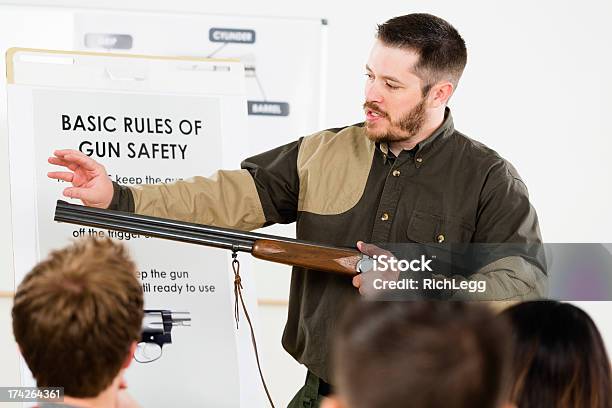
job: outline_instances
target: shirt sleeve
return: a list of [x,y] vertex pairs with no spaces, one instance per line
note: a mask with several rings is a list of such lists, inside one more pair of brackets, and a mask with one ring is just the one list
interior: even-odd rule
[[493,171],[489,176],[481,194],[477,216],[476,230],[472,241],[486,243],[538,243],[542,241],[536,212],[530,202],[527,189],[523,181],[508,168]]
[[248,158],[242,162],[241,167],[250,173],[253,179],[266,220],[265,225],[276,223],[286,224],[296,221],[297,217],[298,202],[300,185],[297,167],[298,154],[303,138],[298,141],[284,145],[264,153]]
[[297,212],[297,199],[299,191],[299,180],[297,174],[297,155],[301,140],[285,145],[247,159],[242,164],[240,170],[220,170],[209,177],[198,176],[166,184],[125,186],[113,182],[114,194],[109,209],[134,212],[140,214],[229,228],[251,230],[274,223],[289,223],[295,221]]
[[495,301],[522,301],[540,299],[547,296],[548,288],[548,279],[542,268],[520,256],[508,256],[494,261],[482,267],[474,274],[467,277],[454,275],[457,285],[461,285],[460,281],[466,281],[466,287],[470,286],[470,282],[474,282],[473,288],[481,287],[483,291],[475,291],[471,292],[464,290],[455,292],[450,296],[450,300],[472,300]]
[[134,212],[134,199],[131,191],[129,187],[121,185],[113,181],[113,197],[108,209],[113,210],[128,212]]
[[[546,296],[548,287],[546,260],[536,212],[530,202],[527,188],[514,168],[508,162],[503,162],[492,170],[488,177],[481,195],[474,238],[473,256],[480,258],[474,261],[484,260],[482,253],[488,253],[488,260],[471,275],[467,277],[454,276],[460,280],[481,281],[486,283],[486,291],[479,296],[472,294],[472,298],[483,300],[524,300]],[[478,248],[479,243],[484,243],[481,248]]]

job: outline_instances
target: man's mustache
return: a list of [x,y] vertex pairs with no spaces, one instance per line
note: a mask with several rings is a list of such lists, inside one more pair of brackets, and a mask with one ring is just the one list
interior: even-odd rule
[[379,108],[379,107],[376,103],[367,101],[363,104],[363,108],[366,109],[368,109],[376,112],[382,117],[386,117],[387,115],[387,113]]

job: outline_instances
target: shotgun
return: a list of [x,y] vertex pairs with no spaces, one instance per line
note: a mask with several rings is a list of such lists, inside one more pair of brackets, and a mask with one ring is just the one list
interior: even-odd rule
[[304,268],[348,275],[353,275],[370,270],[373,262],[371,258],[352,248],[335,247],[306,241],[271,235],[248,232],[149,216],[72,204],[58,199],[54,217],[55,221],[120,231],[130,233],[230,250],[234,252],[246,252],[259,259]]

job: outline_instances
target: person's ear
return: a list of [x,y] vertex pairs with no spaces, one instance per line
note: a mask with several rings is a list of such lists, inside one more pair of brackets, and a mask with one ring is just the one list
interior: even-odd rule
[[123,376],[125,370],[129,367],[132,362],[138,343],[134,340],[130,345],[129,351],[127,355],[117,376],[116,381],[118,381],[118,388],[123,389],[127,388],[127,384]]
[[330,395],[322,400],[320,407],[321,408],[348,408],[341,400],[337,395]]
[[454,90],[453,84],[447,81],[442,81],[444,82],[439,82],[432,86],[429,92],[428,96],[430,108],[437,108],[442,107],[446,105]]
[[135,341],[131,343],[128,355],[127,355],[126,359],[123,364],[122,367],[124,369],[128,368],[134,358],[134,354],[136,350],[137,346],[137,342]]

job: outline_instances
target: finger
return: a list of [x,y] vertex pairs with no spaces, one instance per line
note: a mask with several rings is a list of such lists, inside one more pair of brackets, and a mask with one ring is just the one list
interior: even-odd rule
[[78,165],[73,163],[68,162],[62,159],[55,157],[49,157],[48,160],[49,163],[52,164],[66,167],[74,171],[78,168]]
[[80,153],[82,152],[72,149],[58,149],[53,152],[54,155],[58,157],[62,157],[68,154],[76,153]]
[[365,254],[369,256],[379,255],[385,255],[389,257],[394,257],[394,255],[389,251],[379,247],[373,244],[365,243],[362,241],[358,241],[358,248],[360,248],[360,251]]
[[79,165],[85,169],[91,171],[98,170],[100,165],[88,156],[80,152],[73,152],[63,156],[64,160],[75,163]]
[[73,187],[69,187],[63,190],[63,195],[67,197],[81,200],[82,201],[92,201],[90,200],[89,200],[90,196],[89,191],[85,188]]
[[357,274],[359,275],[354,276],[352,280],[353,287],[360,288],[362,280],[361,274]]
[[74,174],[70,172],[48,172],[47,175],[49,178],[66,181],[67,182],[72,182],[74,177]]
[[370,256],[378,255],[382,255],[384,254],[389,256],[391,253],[375,245],[362,242],[363,241],[358,241],[357,244],[357,248],[364,254]]
[[376,252],[376,249],[380,249],[379,248],[372,244],[368,244],[362,241],[358,241],[357,244],[357,248],[364,254],[370,256],[376,255],[380,252]]

